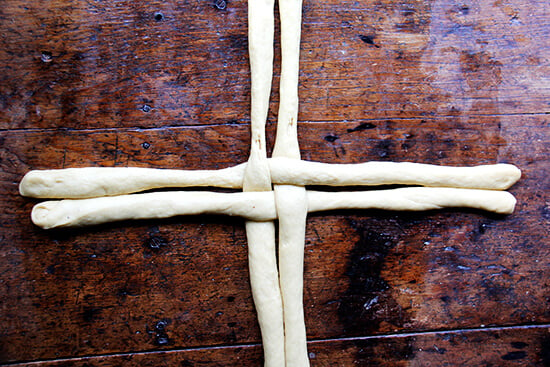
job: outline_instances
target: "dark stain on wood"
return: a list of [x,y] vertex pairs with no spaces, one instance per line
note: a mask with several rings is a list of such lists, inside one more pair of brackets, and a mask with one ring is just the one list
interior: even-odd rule
[[391,160],[394,155],[394,141],[389,139],[385,139],[381,140],[375,144],[371,151],[373,155],[377,156],[378,159],[383,160]]
[[369,45],[371,45],[377,48],[381,47],[380,46],[374,43],[374,36],[370,35],[360,35],[358,36],[360,40]]
[[348,128],[347,131],[349,133],[358,131],[362,131],[376,128],[376,124],[375,126],[373,123],[362,123],[353,128]]
[[389,365],[401,363],[408,361],[413,360],[415,356],[414,339],[409,340],[405,342],[401,340],[388,340],[373,339],[369,340],[363,340],[355,342],[355,347],[357,350],[355,357],[358,365],[363,365],[367,366],[384,364]]
[[102,309],[93,307],[91,306],[85,306],[82,312],[82,318],[85,322],[90,323],[94,321],[95,319],[99,318],[102,311]]
[[328,142],[332,143],[339,139],[340,138],[336,135],[331,134],[324,136],[324,140],[326,140]]
[[503,360],[507,361],[520,360],[525,358],[526,356],[527,358],[527,353],[524,351],[511,351],[501,357]]
[[348,335],[360,335],[366,333],[371,333],[379,328],[381,321],[401,328],[408,321],[409,317],[399,304],[393,298],[389,283],[383,278],[382,271],[386,262],[386,258],[403,234],[401,225],[394,221],[387,221],[375,220],[371,222],[352,222],[351,227],[355,229],[359,235],[359,239],[350,254],[346,271],[346,275],[349,279],[348,288],[342,297],[338,312],[340,320],[344,326],[344,332]]
[[157,346],[166,346],[170,344],[170,339],[168,335],[168,331],[167,329],[171,322],[171,319],[163,319],[156,322],[151,330],[147,330],[147,333],[153,337],[153,343]]
[[149,232],[148,237],[145,241],[144,245],[148,252],[154,251],[152,252],[158,252],[166,246],[168,246],[168,241],[162,236],[158,227],[153,227]]
[[485,89],[485,90],[498,87],[502,80],[501,70],[503,66],[501,62],[494,60],[490,55],[485,52],[475,52],[465,51],[460,55],[461,69],[466,75],[466,79],[470,87],[476,90]]
[[550,364],[550,333],[546,333],[548,334],[542,336],[540,339],[540,343],[539,347],[540,353],[540,358],[544,366],[549,366]]
[[517,342],[511,342],[511,344],[512,348],[519,349],[523,349],[529,346],[529,344],[519,341],[515,341]]

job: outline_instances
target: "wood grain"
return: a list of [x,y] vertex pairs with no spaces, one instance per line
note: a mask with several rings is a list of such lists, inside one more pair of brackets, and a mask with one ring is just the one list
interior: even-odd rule
[[[309,216],[307,225],[305,267],[305,312],[312,366],[353,365],[413,366],[506,365],[544,366],[550,363],[550,287],[550,252],[547,236],[550,230],[549,133],[548,127],[549,11],[542,1],[370,1],[353,1],[304,2],[299,136],[303,159],[337,163],[389,160],[451,165],[513,163],[523,170],[522,180],[510,190],[519,200],[514,215],[498,216],[476,211],[450,210],[411,214],[374,211],[338,211]],[[261,365],[260,336],[249,287],[244,226],[241,219],[211,216],[119,223],[83,229],[44,231],[33,226],[28,215],[36,200],[19,197],[16,185],[30,169],[94,166],[131,166],[160,168],[215,169],[245,162],[249,147],[249,76],[247,55],[246,1],[51,1],[46,3],[5,0],[0,10],[0,208],[0,363],[44,366],[170,365],[193,366]],[[269,150],[273,145],[278,96],[274,87],[267,135]]]
[[[466,365],[531,366],[547,365],[550,360],[547,349],[548,331],[543,328],[515,328],[501,329],[463,330],[454,332],[426,333],[414,336],[406,335],[388,338],[384,337],[359,338],[348,340],[327,340],[311,342],[309,346],[311,366],[330,366],[365,365],[388,366],[452,366],[462,364]],[[261,353],[258,345],[241,346],[190,350],[179,350],[151,353],[136,353],[120,355],[76,358],[42,363],[48,367],[71,367],[123,365],[128,366],[156,366],[160,364],[186,366],[204,365],[213,366],[255,365]],[[472,349],[477,350],[483,348],[483,353],[471,353]],[[15,366],[28,366],[28,364],[19,364]]]
[[[212,2],[107,1],[90,3],[82,0],[51,1],[46,5],[15,0],[5,0],[0,28],[4,47],[0,50],[2,83],[1,128],[21,129],[38,128],[157,127],[171,125],[199,125],[249,121],[249,71],[247,52],[246,1],[230,1],[222,11]],[[427,2],[416,0],[363,2],[333,0],[320,2],[305,1],[300,84],[300,121],[332,121],[435,116],[471,116],[493,114],[538,113],[548,109],[547,86],[549,47],[548,9],[543,1],[471,1],[461,5],[448,1]],[[269,120],[275,121],[278,97],[275,87]]]

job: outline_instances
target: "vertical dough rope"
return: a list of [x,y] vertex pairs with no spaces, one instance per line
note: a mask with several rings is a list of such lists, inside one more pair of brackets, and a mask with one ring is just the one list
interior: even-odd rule
[[[243,182],[243,191],[271,191],[271,179],[266,154],[265,131],[265,124],[267,117],[272,78],[273,60],[274,8],[274,0],[248,0],[248,21],[249,53],[251,72],[251,144],[249,160],[245,170]],[[246,221],[246,227],[251,287],[261,331],[264,353],[265,367],[284,367],[285,363],[284,352],[284,339],[283,310],[276,259],[275,238],[275,229],[273,221],[265,222]]]
[[[303,307],[303,269],[305,232],[307,212],[307,199],[305,187],[290,185],[274,185],[275,201],[279,223],[279,257],[280,283],[282,295],[285,332],[285,351],[287,367],[305,367],[309,365]],[[279,7],[281,27],[281,61],[280,96],[276,140],[272,157],[282,157],[300,161],[300,153],[297,135],[299,56],[300,45],[302,0],[279,0]]]

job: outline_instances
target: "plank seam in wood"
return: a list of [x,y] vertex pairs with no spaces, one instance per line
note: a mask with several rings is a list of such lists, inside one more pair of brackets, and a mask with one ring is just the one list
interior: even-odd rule
[[[20,367],[38,365],[44,363],[55,363],[79,361],[100,358],[118,357],[161,354],[175,353],[195,351],[208,351],[222,349],[231,349],[260,347],[261,343],[247,343],[243,344],[222,345],[210,346],[198,346],[186,348],[132,352],[114,353],[91,355],[85,355],[77,357],[49,359],[26,361],[19,361],[2,364],[0,366]],[[526,325],[516,325],[499,327],[469,328],[415,332],[365,336],[359,336],[344,338],[308,339],[308,345],[329,342],[349,342],[367,340],[414,337],[432,335],[479,332],[494,332],[516,330],[541,329],[550,329],[550,324],[528,324]]]

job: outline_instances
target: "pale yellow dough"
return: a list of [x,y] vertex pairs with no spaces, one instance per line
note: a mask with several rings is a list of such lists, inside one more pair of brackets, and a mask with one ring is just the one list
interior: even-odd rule
[[270,179],[276,184],[301,186],[310,185],[343,186],[355,185],[362,186],[389,185],[393,184],[497,190],[505,190],[519,180],[522,171],[510,164],[485,165],[470,167],[453,167],[414,163],[372,162],[353,164],[334,164],[305,161],[282,156],[267,159],[267,167],[262,160],[257,158],[261,163],[250,162],[219,170],[172,170],[168,169],[105,167],[75,168],[31,171],[25,175],[19,186],[21,195],[38,198],[85,198],[120,195],[158,188],[193,187],[205,187],[242,188],[247,166],[257,166],[264,183],[264,188]]
[[[270,173],[267,161],[265,135],[265,124],[267,117],[271,87],[273,65],[274,0],[248,0],[248,27],[249,51],[251,74],[251,139],[250,156],[244,172],[242,183],[244,192],[259,192],[273,194]],[[283,309],[276,258],[275,241],[275,227],[272,221],[261,223],[250,219],[245,223],[249,250],[249,263],[251,287],[261,332],[264,355],[264,367],[285,367],[284,340]]]
[[302,185],[353,186],[390,185],[394,184],[405,185],[417,185],[433,187],[444,187],[501,190],[505,190],[519,180],[521,172],[517,167],[507,164],[484,165],[469,167],[456,167],[404,162],[370,162],[354,164],[332,164],[288,159],[284,158],[273,158],[269,161],[272,179],[274,183]]
[[219,214],[234,216],[238,216],[257,221],[273,220],[276,216],[273,192],[230,193],[196,192],[156,192],[149,193],[87,199],[80,199],[42,202],[34,207],[31,214],[32,221],[37,225],[46,229],[60,227],[85,226],[124,220],[141,219],[166,218],[179,215]]
[[503,214],[511,214],[517,201],[512,194],[504,191],[477,190],[473,189],[442,188],[409,187],[387,190],[381,190],[346,192],[330,192],[308,191],[308,212],[343,209],[376,209],[402,211],[421,211],[448,208],[473,208]]
[[[33,223],[45,229],[58,227],[85,226],[123,220],[165,218],[181,215],[216,214],[244,217],[253,222],[270,222],[282,216],[279,212],[296,211],[297,215],[290,215],[282,221],[289,224],[288,229],[283,232],[283,236],[298,238],[289,234],[303,231],[300,226],[291,226],[299,215],[303,216],[303,207],[309,212],[344,209],[375,209],[409,211],[418,211],[459,207],[479,209],[502,214],[509,214],[513,212],[516,201],[513,195],[504,191],[477,190],[471,189],[410,187],[397,189],[347,192],[332,192],[306,191],[305,197],[301,200],[301,192],[292,193],[296,186],[277,186],[290,194],[276,202],[274,191],[233,193],[195,192],[161,192],[86,199],[48,201],[37,204],[33,209],[31,216]],[[265,226],[260,226],[259,234],[253,238],[264,239],[267,244],[268,234],[261,236]],[[283,205],[289,206],[288,211]]]
[[52,170],[36,170],[28,172],[21,181],[19,187],[20,195],[38,198],[86,198],[119,195],[160,188],[181,187],[203,187],[208,186],[230,188],[241,188],[246,163],[233,167],[217,170],[182,170],[124,167],[98,167],[72,168]]
[[[305,233],[307,212],[307,195],[304,185],[275,184],[274,188],[276,205],[279,222],[279,263],[281,294],[282,292],[285,332],[285,353],[286,367],[307,367],[309,364],[303,306],[303,268]],[[301,27],[301,18],[302,0],[279,0],[279,7],[281,26],[281,58],[280,101],[278,114],[277,133],[272,157],[280,157],[285,159],[290,163],[298,162],[301,158],[297,136],[299,59]]]

